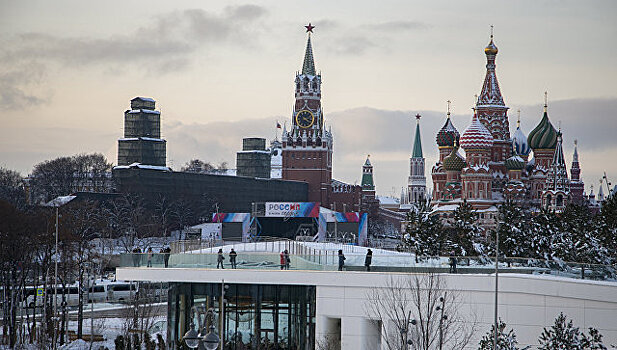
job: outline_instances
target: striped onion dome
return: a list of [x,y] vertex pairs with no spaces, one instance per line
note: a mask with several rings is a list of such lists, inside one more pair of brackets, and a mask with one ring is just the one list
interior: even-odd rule
[[550,122],[548,117],[546,105],[545,104],[544,114],[540,122],[530,133],[528,137],[528,142],[529,146],[533,149],[555,149],[557,144],[557,131]]
[[439,131],[437,135],[436,140],[438,146],[445,147],[453,147],[455,142],[460,136],[459,132],[457,130],[453,125],[450,117],[450,113],[448,112],[446,121],[443,127]]
[[465,159],[461,156],[458,152],[459,147],[458,142],[455,142],[454,148],[450,154],[444,158],[443,162],[443,166],[446,171],[461,171],[466,165]]
[[463,149],[481,149],[490,148],[493,144],[493,136],[488,130],[479,120],[475,112],[472,121],[463,134],[460,139],[460,144]]
[[525,166],[525,162],[521,157],[516,154],[505,160],[505,165],[508,170],[522,170]]
[[528,156],[531,150],[527,138],[523,133],[520,128],[520,120],[517,123],[517,128],[512,139],[512,144],[513,150],[516,154],[524,156]]

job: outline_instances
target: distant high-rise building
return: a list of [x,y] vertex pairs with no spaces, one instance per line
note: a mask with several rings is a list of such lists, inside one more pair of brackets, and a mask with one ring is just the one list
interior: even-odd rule
[[162,166],[166,166],[166,141],[161,139],[160,126],[160,112],[155,110],[155,100],[149,98],[137,97],[131,100],[131,109],[125,111],[124,126],[124,137],[118,140],[118,165],[123,166],[130,165],[134,163],[138,163],[143,165]]
[[243,150],[238,152],[237,153],[237,176],[243,176],[261,178],[270,178],[271,172],[271,155],[270,150],[266,150],[266,139],[262,138],[243,138]]

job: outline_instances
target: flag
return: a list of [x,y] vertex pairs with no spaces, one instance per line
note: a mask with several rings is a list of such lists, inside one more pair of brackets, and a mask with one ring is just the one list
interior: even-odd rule
[[278,129],[282,128],[280,123],[277,121],[276,125],[276,129],[277,127]]

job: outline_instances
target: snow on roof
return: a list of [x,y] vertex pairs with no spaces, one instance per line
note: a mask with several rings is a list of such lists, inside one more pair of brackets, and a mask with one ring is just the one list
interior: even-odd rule
[[44,205],[44,206],[53,207],[59,207],[65,205],[77,197],[73,195],[69,195],[67,196],[59,196],[45,204]]
[[128,169],[132,168],[147,169],[165,171],[171,171],[171,168],[164,166],[145,165],[140,163],[133,163],[127,166],[115,166],[114,169]]
[[271,152],[267,150],[249,150],[245,151],[239,151],[236,153],[257,153],[266,154],[270,154]]
[[380,204],[385,204],[398,205],[400,204],[400,200],[399,198],[384,196],[377,196],[377,200],[378,199]]
[[142,140],[160,142],[166,142],[165,140],[157,138],[143,137],[136,137],[134,138],[121,138],[117,140],[120,141],[135,141]]
[[135,110],[131,110],[127,113],[132,114],[143,113],[156,114],[160,114],[160,111],[151,110],[145,109],[139,109]]

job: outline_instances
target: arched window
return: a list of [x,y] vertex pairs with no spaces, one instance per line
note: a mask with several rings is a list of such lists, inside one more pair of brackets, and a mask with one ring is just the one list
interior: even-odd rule
[[545,207],[547,208],[551,205],[552,199],[551,195],[550,194],[546,196],[546,202]]
[[560,194],[559,194],[556,199],[556,206],[560,207],[563,206],[563,196]]

